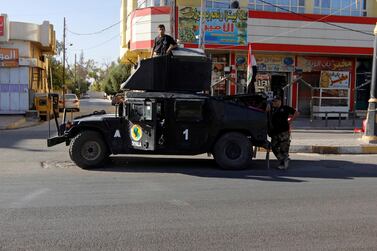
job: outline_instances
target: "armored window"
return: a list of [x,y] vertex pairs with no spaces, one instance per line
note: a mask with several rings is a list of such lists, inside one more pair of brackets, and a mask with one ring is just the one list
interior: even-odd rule
[[176,120],[179,121],[191,121],[195,122],[204,120],[203,119],[203,109],[204,101],[200,100],[177,100],[175,103],[175,110]]

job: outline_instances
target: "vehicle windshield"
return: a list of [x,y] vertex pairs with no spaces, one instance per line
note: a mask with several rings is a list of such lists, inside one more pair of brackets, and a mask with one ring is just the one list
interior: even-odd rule
[[77,99],[77,96],[74,94],[66,94],[65,97],[65,99]]

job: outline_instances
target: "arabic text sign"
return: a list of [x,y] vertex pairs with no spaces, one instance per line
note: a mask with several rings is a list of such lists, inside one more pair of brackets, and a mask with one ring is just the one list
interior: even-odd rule
[[0,16],[0,36],[4,36],[4,30],[5,24],[5,20],[4,16]]
[[346,71],[321,71],[320,83],[320,87],[325,88],[347,88],[349,87],[350,77],[350,73]]
[[[207,9],[205,16],[206,20],[205,29],[205,44],[242,45],[247,45],[247,27],[248,11],[239,9]],[[181,7],[179,10],[179,39],[184,43],[199,43],[200,25],[200,8],[190,7]]]
[[330,71],[352,71],[352,60],[350,59],[326,57],[304,56],[299,56],[297,64],[298,68],[303,69],[303,72],[307,72]]
[[19,53],[18,49],[12,48],[0,48],[0,67],[18,67],[19,57]]

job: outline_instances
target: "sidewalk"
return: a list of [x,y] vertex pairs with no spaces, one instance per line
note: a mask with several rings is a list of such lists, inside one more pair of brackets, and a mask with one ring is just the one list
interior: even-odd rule
[[294,129],[292,132],[292,138],[290,152],[295,153],[308,153],[331,154],[377,154],[377,144],[368,144],[361,139],[363,134],[359,133],[354,134],[353,130],[324,130]]
[[293,122],[292,129],[292,139],[290,152],[297,153],[308,153],[331,154],[377,154],[377,144],[368,144],[362,140],[363,133],[354,133],[354,128],[362,128],[362,123],[365,118],[347,119],[340,120],[336,118],[325,120],[318,118],[311,121],[310,118],[298,118]]
[[354,130],[354,128],[360,128],[362,127],[362,123],[365,118],[356,118],[355,120],[351,119],[343,119],[339,120],[339,118],[330,118],[326,121],[327,120],[319,118],[315,118],[312,120],[308,117],[298,117],[293,123],[293,129],[297,129],[324,130]]
[[5,130],[16,129],[34,126],[39,124],[41,123],[39,120],[31,118],[27,118],[23,115],[0,115],[0,130]]

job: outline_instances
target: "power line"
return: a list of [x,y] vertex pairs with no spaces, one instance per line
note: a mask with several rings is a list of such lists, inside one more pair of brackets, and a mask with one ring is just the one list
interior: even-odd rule
[[121,20],[107,27],[95,32],[87,33],[79,33],[72,31],[68,29],[66,30],[70,33],[78,36],[86,36],[99,34],[105,31],[114,27],[115,26],[116,26],[122,22],[124,20]]

